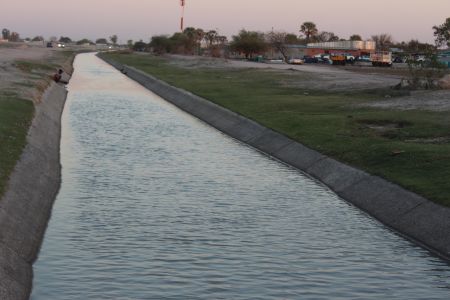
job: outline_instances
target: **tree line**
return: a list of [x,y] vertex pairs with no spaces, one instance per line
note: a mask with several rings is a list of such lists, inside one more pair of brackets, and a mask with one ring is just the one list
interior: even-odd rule
[[[70,43],[74,43],[78,45],[89,44],[93,45],[98,44],[108,44],[117,45],[118,39],[117,35],[113,35],[109,37],[109,41],[105,38],[99,38],[95,40],[95,42],[89,39],[85,38],[81,39],[77,41],[73,41],[70,37],[62,36],[58,39],[57,37],[53,36],[49,37],[49,42],[59,42],[68,44]],[[12,42],[32,41],[33,42],[44,42],[45,40],[44,36],[39,35],[32,38],[26,38],[22,39],[18,33],[13,31],[13,32],[6,28],[2,29],[2,37],[4,40],[8,40]]]
[[[290,45],[306,45],[310,43],[341,41],[343,40],[360,41],[364,39],[358,34],[353,34],[347,39],[342,38],[332,32],[326,31],[320,31],[315,23],[309,21],[301,24],[299,31],[299,35],[282,31],[272,31],[265,33],[257,31],[250,31],[243,29],[236,35],[233,35],[231,41],[227,42],[227,38],[218,34],[216,30],[210,31],[205,31],[199,28],[188,27],[182,32],[175,33],[171,36],[163,35],[153,36],[148,44],[142,41],[132,44],[129,43],[130,47],[138,51],[152,51],[157,54],[171,53],[176,54],[204,54],[200,45],[202,41],[206,43],[206,52],[213,56],[219,55],[226,43],[226,50],[244,54],[246,58],[250,58],[257,54],[263,53],[270,48],[277,50],[283,57],[286,61],[288,55],[287,50]],[[376,43],[377,50],[387,50],[391,48],[397,48],[409,53],[426,53],[436,51],[438,47],[446,45],[450,46],[450,18],[448,18],[444,24],[432,27],[435,31],[436,45],[422,43],[414,39],[407,42],[395,42],[390,34],[383,34],[373,35],[369,38]]]
[[[308,21],[300,24],[299,34],[277,31],[264,32],[250,31],[243,29],[229,41],[226,36],[219,34],[217,30],[204,30],[200,28],[188,27],[182,32],[178,32],[171,35],[161,35],[153,36],[148,44],[142,41],[134,42],[128,39],[127,46],[135,51],[152,51],[158,54],[170,53],[181,54],[221,56],[225,50],[243,53],[248,58],[265,51],[270,48],[277,50],[286,58],[288,45],[307,45],[308,43],[329,42],[345,40],[357,41],[364,40],[360,34],[353,34],[347,39],[341,37],[330,31],[321,31],[314,22]],[[416,40],[411,40],[407,42],[395,42],[390,34],[373,35],[369,38],[376,43],[377,49],[384,50],[391,48],[398,48],[411,53],[415,53],[435,51],[439,47],[450,47],[450,17],[443,24],[434,26],[435,45],[420,42]],[[50,41],[66,43],[85,44],[110,44],[117,45],[118,39],[117,35],[113,35],[108,38],[100,38],[94,41],[86,38],[76,41],[64,36],[59,38],[51,37]],[[5,28],[2,31],[2,38],[15,42],[22,41],[18,33]],[[44,41],[44,36],[36,36],[32,38],[26,38],[25,41]]]

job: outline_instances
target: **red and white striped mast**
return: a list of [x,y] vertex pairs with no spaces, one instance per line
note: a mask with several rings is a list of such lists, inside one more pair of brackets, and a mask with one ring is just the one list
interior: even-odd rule
[[181,10],[181,20],[180,27],[182,33],[184,30],[184,20],[185,4],[185,0],[180,0]]

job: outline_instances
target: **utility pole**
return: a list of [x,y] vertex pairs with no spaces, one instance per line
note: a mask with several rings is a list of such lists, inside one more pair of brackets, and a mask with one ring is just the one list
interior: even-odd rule
[[181,18],[180,27],[182,33],[184,30],[184,20],[185,4],[185,0],[180,0],[181,10]]

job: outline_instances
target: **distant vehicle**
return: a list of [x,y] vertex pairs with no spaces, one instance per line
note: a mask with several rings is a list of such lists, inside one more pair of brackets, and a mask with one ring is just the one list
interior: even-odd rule
[[330,58],[330,55],[328,54],[318,54],[313,57],[317,59],[319,63],[324,63],[331,64],[332,62]]
[[405,61],[402,57],[396,56],[398,57],[393,58],[393,63],[404,63]]
[[391,67],[392,65],[392,54],[391,52],[383,51],[379,51],[381,52],[376,52],[371,54],[370,59],[372,63],[373,66],[387,67]]
[[337,54],[335,53],[330,56],[330,60],[331,59],[333,65],[345,65],[346,63],[346,56],[343,54]]
[[292,58],[288,60],[288,63],[291,64],[302,65],[304,62],[305,61],[299,58]]
[[356,60],[354,56],[349,54],[345,54],[346,60],[347,62],[352,63]]
[[353,55],[342,53],[333,53],[330,57],[331,60],[333,65],[345,65],[348,63],[352,64],[355,62],[355,58]]
[[363,55],[364,56],[359,56],[357,59],[357,61],[362,62],[371,62],[370,57],[371,56],[367,56]]
[[65,44],[63,43],[58,43],[57,46],[59,48],[65,48]]
[[47,42],[46,47],[49,48],[53,48],[53,43],[51,42]]
[[415,57],[415,61],[418,62],[425,62],[426,58],[424,55],[416,55]]
[[286,62],[282,59],[271,59],[269,60],[264,61],[267,63],[274,64],[282,64]]
[[320,60],[316,57],[308,56],[304,56],[303,59],[305,63],[318,63],[319,61]]

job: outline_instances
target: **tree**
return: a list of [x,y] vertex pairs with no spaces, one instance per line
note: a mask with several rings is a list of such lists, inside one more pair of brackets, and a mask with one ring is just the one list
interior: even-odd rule
[[77,45],[92,44],[94,43],[88,39],[85,38],[76,42]]
[[192,53],[192,41],[187,35],[183,33],[179,32],[175,33],[169,38],[170,42],[170,52],[173,53]]
[[199,55],[201,50],[201,41],[204,39],[205,35],[205,31],[203,29],[199,28],[198,27],[195,31],[195,41],[197,54]]
[[213,44],[217,41],[218,33],[216,30],[210,30],[206,32],[204,38],[205,40],[208,44],[209,48],[211,48]]
[[436,46],[439,47],[445,46],[450,47],[450,18],[447,18],[444,24],[437,26],[433,26],[434,33]]
[[30,40],[34,42],[40,41],[44,41],[44,37],[40,36],[36,36],[32,39]]
[[239,33],[239,34],[232,37],[233,39],[230,45],[231,49],[238,52],[244,53],[246,58],[251,58],[254,54],[264,52],[267,48],[267,43],[265,42],[265,38],[263,33],[252,31],[247,31],[243,28]]
[[416,53],[434,53],[436,49],[436,47],[430,44],[424,43],[422,43],[417,40],[411,40],[407,43],[404,43],[404,41],[401,45],[397,45],[401,48],[407,51],[407,52]]
[[20,41],[20,37],[19,33],[15,32],[12,32],[9,37],[9,40],[12,42],[18,42]]
[[225,36],[219,35],[216,39],[219,44],[222,45],[226,44],[228,40],[229,39]]
[[163,35],[158,35],[160,36],[153,36],[149,45],[152,49],[154,53],[161,54],[159,55],[164,54],[170,52],[171,48],[171,41],[167,36]]
[[392,46],[393,42],[392,36],[388,34],[384,33],[386,34],[374,35],[370,38],[376,43],[376,48],[380,50],[386,51],[387,50]]
[[9,30],[5,28],[2,30],[2,35],[3,39],[8,40],[9,40],[10,36],[10,30]]
[[59,42],[64,43],[72,43],[72,40],[68,37],[61,36],[59,40]]
[[139,41],[134,43],[133,48],[134,51],[138,51],[142,52],[147,50],[148,46],[146,43],[141,40]]
[[294,34],[290,33],[287,33],[285,37],[285,40],[286,44],[300,44],[301,42],[299,38]]
[[98,44],[108,44],[108,42],[106,38],[100,38],[96,40],[95,43]]
[[184,51],[191,54],[194,54],[194,49],[198,47],[196,47],[197,41],[197,33],[198,35],[196,28],[192,27],[188,27],[184,29],[183,33],[186,38],[184,40]]
[[118,40],[118,36],[114,34],[115,35],[110,36],[109,38],[114,46],[115,45],[116,45]]
[[288,61],[288,57],[287,40],[288,34],[285,32],[276,32],[272,31],[266,34],[267,40],[271,47],[277,51],[280,52],[283,57],[284,61]]
[[312,37],[314,37],[318,32],[318,30],[315,23],[311,22],[308,21],[303,23],[300,28],[300,32],[306,37],[306,42],[309,43]]
[[130,39],[127,41],[127,45],[129,49],[132,49],[133,45],[134,44],[132,39]]
[[357,34],[354,34],[350,36],[350,41],[361,41],[363,40],[361,36]]
[[313,39],[314,41],[319,42],[328,42],[339,41],[339,37],[332,32],[323,31],[314,36]]

